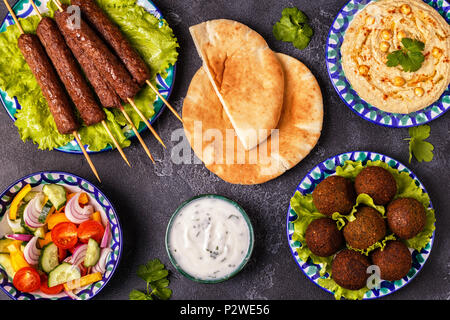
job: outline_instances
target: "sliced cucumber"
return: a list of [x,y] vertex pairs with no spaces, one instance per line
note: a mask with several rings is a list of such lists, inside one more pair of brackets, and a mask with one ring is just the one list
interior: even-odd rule
[[41,253],[39,259],[39,266],[41,270],[47,273],[49,273],[59,265],[59,262],[58,247],[52,242],[42,248]]
[[76,266],[72,265],[68,263],[62,263],[49,273],[48,280],[48,287],[52,287],[69,282],[69,281],[76,280],[81,278],[81,274],[79,268]]
[[35,236],[41,239],[45,239],[45,233],[46,235],[45,229],[44,227],[40,227],[39,229],[38,227],[34,233],[34,237]]
[[5,254],[9,254],[8,246],[14,242],[14,240],[10,239],[0,239],[0,254],[5,253]]
[[65,189],[61,185],[53,184],[48,184],[43,187],[43,191],[55,208],[57,210],[61,209],[66,203],[67,199],[66,198],[66,193]]
[[95,266],[98,261],[100,257],[100,247],[96,241],[91,238],[90,238],[88,242],[88,245],[85,258],[84,261],[84,266],[86,267],[90,267]]
[[20,249],[23,253],[25,249],[25,248],[28,243],[29,242],[22,242],[20,245]]
[[31,191],[27,193],[23,199],[24,202],[28,202],[32,200],[37,194],[42,193],[38,191]]
[[11,279],[13,279],[15,275],[15,272],[12,266],[11,259],[9,254],[0,254],[0,265],[6,272]]
[[40,223],[45,223],[46,220],[48,215],[52,213],[55,210],[53,205],[51,201],[49,199],[44,205],[42,209],[38,219]]

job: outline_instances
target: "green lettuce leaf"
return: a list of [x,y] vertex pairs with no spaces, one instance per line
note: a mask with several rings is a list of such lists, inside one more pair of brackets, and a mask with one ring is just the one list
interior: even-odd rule
[[363,299],[365,294],[369,289],[366,287],[363,288],[358,290],[352,290],[346,289],[340,286],[330,277],[326,278],[319,278],[318,281],[319,285],[332,292],[333,292],[336,300],[340,300],[343,297],[348,300],[361,300]]
[[383,239],[375,243],[371,246],[365,249],[358,249],[354,248],[347,244],[347,248],[359,252],[364,255],[368,256],[370,252],[371,252],[379,248],[382,250],[384,249],[388,241],[396,240],[397,239],[394,234],[390,234]]
[[[15,124],[23,141],[31,140],[41,148],[51,150],[65,145],[73,139],[73,135],[62,135],[58,132],[52,116],[36,80],[31,72],[17,46],[17,40],[20,34],[16,26],[12,25],[0,34],[0,54],[2,58],[0,62],[0,88],[7,92],[8,96],[17,98],[22,107],[15,115],[17,119]],[[177,50],[178,45],[172,31],[165,20],[159,20],[136,4],[136,0],[98,0],[98,4],[102,7],[114,22],[118,24],[122,31],[141,55],[149,66],[154,75],[160,73],[164,76],[167,68],[175,63],[178,56]],[[89,145],[91,151],[99,151],[114,144],[102,125],[99,124],[88,128],[83,125],[79,131],[83,143]],[[107,117],[107,124],[123,148],[130,145],[120,126],[127,125],[126,121],[120,111],[115,109],[110,112],[106,109]],[[145,87],[135,98],[136,105],[148,119],[154,115],[153,103],[156,97],[151,88]],[[39,21],[37,15],[24,19],[20,19],[21,24],[26,32],[35,33],[36,28]],[[141,118],[128,103],[125,107],[135,125],[139,127]],[[49,9],[47,15],[52,16],[57,8],[53,2],[49,1],[47,5]],[[70,4],[70,0],[62,0],[66,4]],[[154,86],[156,81],[152,80]]]
[[[90,149],[97,151],[102,149],[106,147],[105,143],[110,146],[114,148],[115,147],[109,136],[109,135],[101,123],[87,127],[85,126],[81,127],[79,131],[80,137],[84,144],[88,144]],[[119,123],[115,119],[115,117],[113,113],[107,109],[104,109],[107,117],[106,122],[111,132],[121,146],[124,148],[129,146],[131,142],[126,138]]]
[[306,261],[310,258],[314,264],[320,264],[322,267],[320,271],[320,275],[324,275],[331,264],[332,260],[332,257],[321,257],[314,255],[306,245],[305,238],[305,233],[307,228],[312,221],[317,219],[327,217],[319,212],[313,204],[312,194],[302,195],[298,190],[294,195],[290,202],[292,210],[297,214],[297,219],[293,222],[294,228],[292,239],[301,243],[301,247],[296,250],[301,260]]

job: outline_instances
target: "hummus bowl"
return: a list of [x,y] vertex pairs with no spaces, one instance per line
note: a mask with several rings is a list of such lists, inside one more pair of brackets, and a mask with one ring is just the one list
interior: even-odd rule
[[[352,27],[352,23],[355,22],[354,26],[358,26],[360,21],[367,12],[363,12],[368,5],[372,6],[370,11],[374,13],[375,24],[380,25],[379,16],[376,14],[377,10],[372,10],[377,1],[369,0],[350,0],[338,13],[330,29],[326,47],[326,60],[328,72],[333,85],[339,95],[349,108],[364,119],[376,124],[391,127],[410,127],[424,124],[433,120],[444,114],[450,107],[449,85],[442,85],[432,93],[430,88],[424,87],[426,91],[422,98],[413,98],[414,87],[410,85],[415,75],[419,76],[421,72],[409,73],[402,72],[400,67],[390,68],[393,72],[389,75],[393,78],[399,73],[407,77],[408,82],[399,90],[401,94],[410,92],[407,98],[412,102],[403,104],[397,102],[387,103],[380,102],[379,108],[374,106],[375,102],[371,105],[368,101],[382,100],[368,83],[365,89],[363,81],[353,74],[347,77],[344,68],[348,73],[351,68],[349,64],[350,59],[343,59],[341,49],[346,53],[345,42],[347,33],[352,35],[356,32]],[[447,1],[428,0],[422,2],[411,2],[414,11],[416,5],[425,10],[429,8],[429,13],[438,21],[442,23],[442,29],[447,27],[443,24],[450,21],[450,6]],[[424,51],[426,58],[422,66],[423,70],[433,65],[430,55],[432,43],[427,44]],[[366,49],[378,43],[380,30],[372,30],[372,36],[367,37],[368,41],[375,40],[367,45]],[[390,42],[398,48],[402,46],[397,42],[397,29],[392,33]],[[413,30],[407,31],[406,37],[416,39]],[[375,78],[384,71],[381,70],[375,74]],[[403,21],[402,28],[406,28],[407,23]],[[370,67],[374,67],[376,62],[369,63]],[[357,83],[358,88],[353,87],[351,83]],[[383,67],[384,63],[378,63],[378,67]],[[449,80],[444,76],[444,84]],[[380,83],[375,83],[377,91]],[[408,114],[408,110],[417,110]],[[373,59],[377,58],[374,53]],[[375,32],[378,36],[373,36]],[[392,48],[387,52],[392,52]],[[449,64],[444,61],[444,65]],[[439,13],[443,18],[439,17]],[[439,97],[435,102],[436,97]]]

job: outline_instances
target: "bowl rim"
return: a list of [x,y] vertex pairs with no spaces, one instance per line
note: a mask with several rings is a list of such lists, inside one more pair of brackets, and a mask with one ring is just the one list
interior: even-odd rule
[[[313,166],[300,180],[300,181],[296,187],[295,190],[290,199],[292,198],[299,189],[304,179],[310,175],[319,165],[336,158],[345,155],[359,154],[362,153],[366,154],[377,155],[390,159],[394,161],[408,170],[410,175],[412,174],[420,183],[421,187],[424,192],[428,194],[430,198],[429,208],[434,209],[430,195],[421,181],[411,169],[403,164],[402,162],[396,159],[378,152],[357,150],[353,151],[343,152],[327,158]],[[322,290],[333,295],[335,293],[321,286],[308,275],[302,267],[295,254],[295,250],[292,248],[291,243],[289,225],[291,223],[290,218],[291,204],[290,206],[290,202],[287,210],[286,225],[286,233],[288,245],[292,256],[296,264],[303,273],[307,278],[309,280]],[[423,268],[432,250],[435,238],[435,234],[436,230],[434,230],[432,235],[429,241],[430,245],[429,252],[427,257],[415,274],[405,283],[400,287],[387,293],[380,296],[374,296],[367,298],[363,296],[363,300],[372,300],[385,297],[394,293],[408,285],[419,273]],[[300,260],[306,263],[307,261]]]
[[[222,195],[212,194],[200,194],[182,202],[174,212],[172,215],[166,228],[165,243],[166,250],[170,261],[176,270],[188,279],[200,283],[209,284],[220,283],[230,279],[238,274],[246,266],[252,255],[254,247],[255,238],[254,231],[250,218],[244,209],[235,201]],[[187,205],[194,201],[206,198],[220,199],[233,205],[243,216],[249,230],[249,245],[247,253],[244,259],[234,271],[223,277],[214,280],[210,279],[207,280],[195,277],[184,270],[177,262],[170,249],[169,240],[169,236],[174,220],[182,209]]]
[[[80,179],[88,184],[98,191],[101,196],[108,202],[112,210],[117,221],[117,227],[119,234],[119,250],[116,263],[114,265],[109,277],[105,279],[103,285],[91,296],[84,300],[89,300],[93,298],[99,294],[103,290],[114,275],[116,270],[119,266],[122,255],[123,247],[123,234],[119,216],[113,204],[100,188],[86,179],[81,177],[77,175],[66,171],[50,170],[44,170],[31,173],[23,177],[18,179],[12,183],[10,185],[0,192],[0,199],[12,188],[19,183],[23,182],[26,179],[36,175],[55,174],[69,175],[75,178]],[[12,295],[0,284],[0,289],[9,297],[14,300],[19,300]],[[41,297],[38,299],[47,300],[54,300],[50,298]],[[65,296],[55,300],[61,300],[69,297]],[[1,214],[0,219],[4,216]],[[1,266],[0,270],[4,270]],[[34,296],[31,292],[30,294]],[[14,289],[18,291],[20,290]]]

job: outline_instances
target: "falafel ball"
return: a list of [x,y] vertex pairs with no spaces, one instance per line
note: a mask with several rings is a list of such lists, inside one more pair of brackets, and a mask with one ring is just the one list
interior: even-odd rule
[[386,224],[380,213],[371,207],[359,207],[355,215],[356,219],[354,221],[347,223],[343,230],[343,232],[346,242],[352,247],[356,249],[366,249],[385,237],[386,233]]
[[353,184],[351,180],[340,176],[330,176],[318,184],[312,194],[314,204],[320,213],[331,217],[334,212],[338,212],[342,214],[348,214],[352,209],[356,199],[356,196]]
[[331,276],[337,284],[344,288],[351,290],[358,290],[366,286],[366,283],[369,276],[367,269],[371,264],[367,257],[355,251],[347,249],[344,249],[336,255],[332,263]]
[[334,254],[343,247],[344,243],[342,233],[338,229],[335,221],[329,218],[322,218],[314,220],[310,223],[306,230],[305,236],[306,244],[313,254],[321,257],[325,257],[330,256]]
[[394,197],[397,192],[397,185],[395,180],[392,174],[384,168],[376,166],[368,166],[361,171],[356,177],[355,182],[355,188],[358,195],[363,193],[369,195],[373,200],[375,204],[380,205],[385,205],[391,201]]
[[426,222],[426,215],[424,206],[418,201],[412,198],[399,198],[390,203],[387,208],[387,219],[389,228],[401,239],[411,239],[423,230]]
[[412,259],[410,251],[404,243],[400,241],[389,241],[383,250],[379,249],[375,250],[371,255],[372,263],[380,268],[381,276],[382,280],[393,281],[399,280],[406,276],[411,268],[412,264]]

